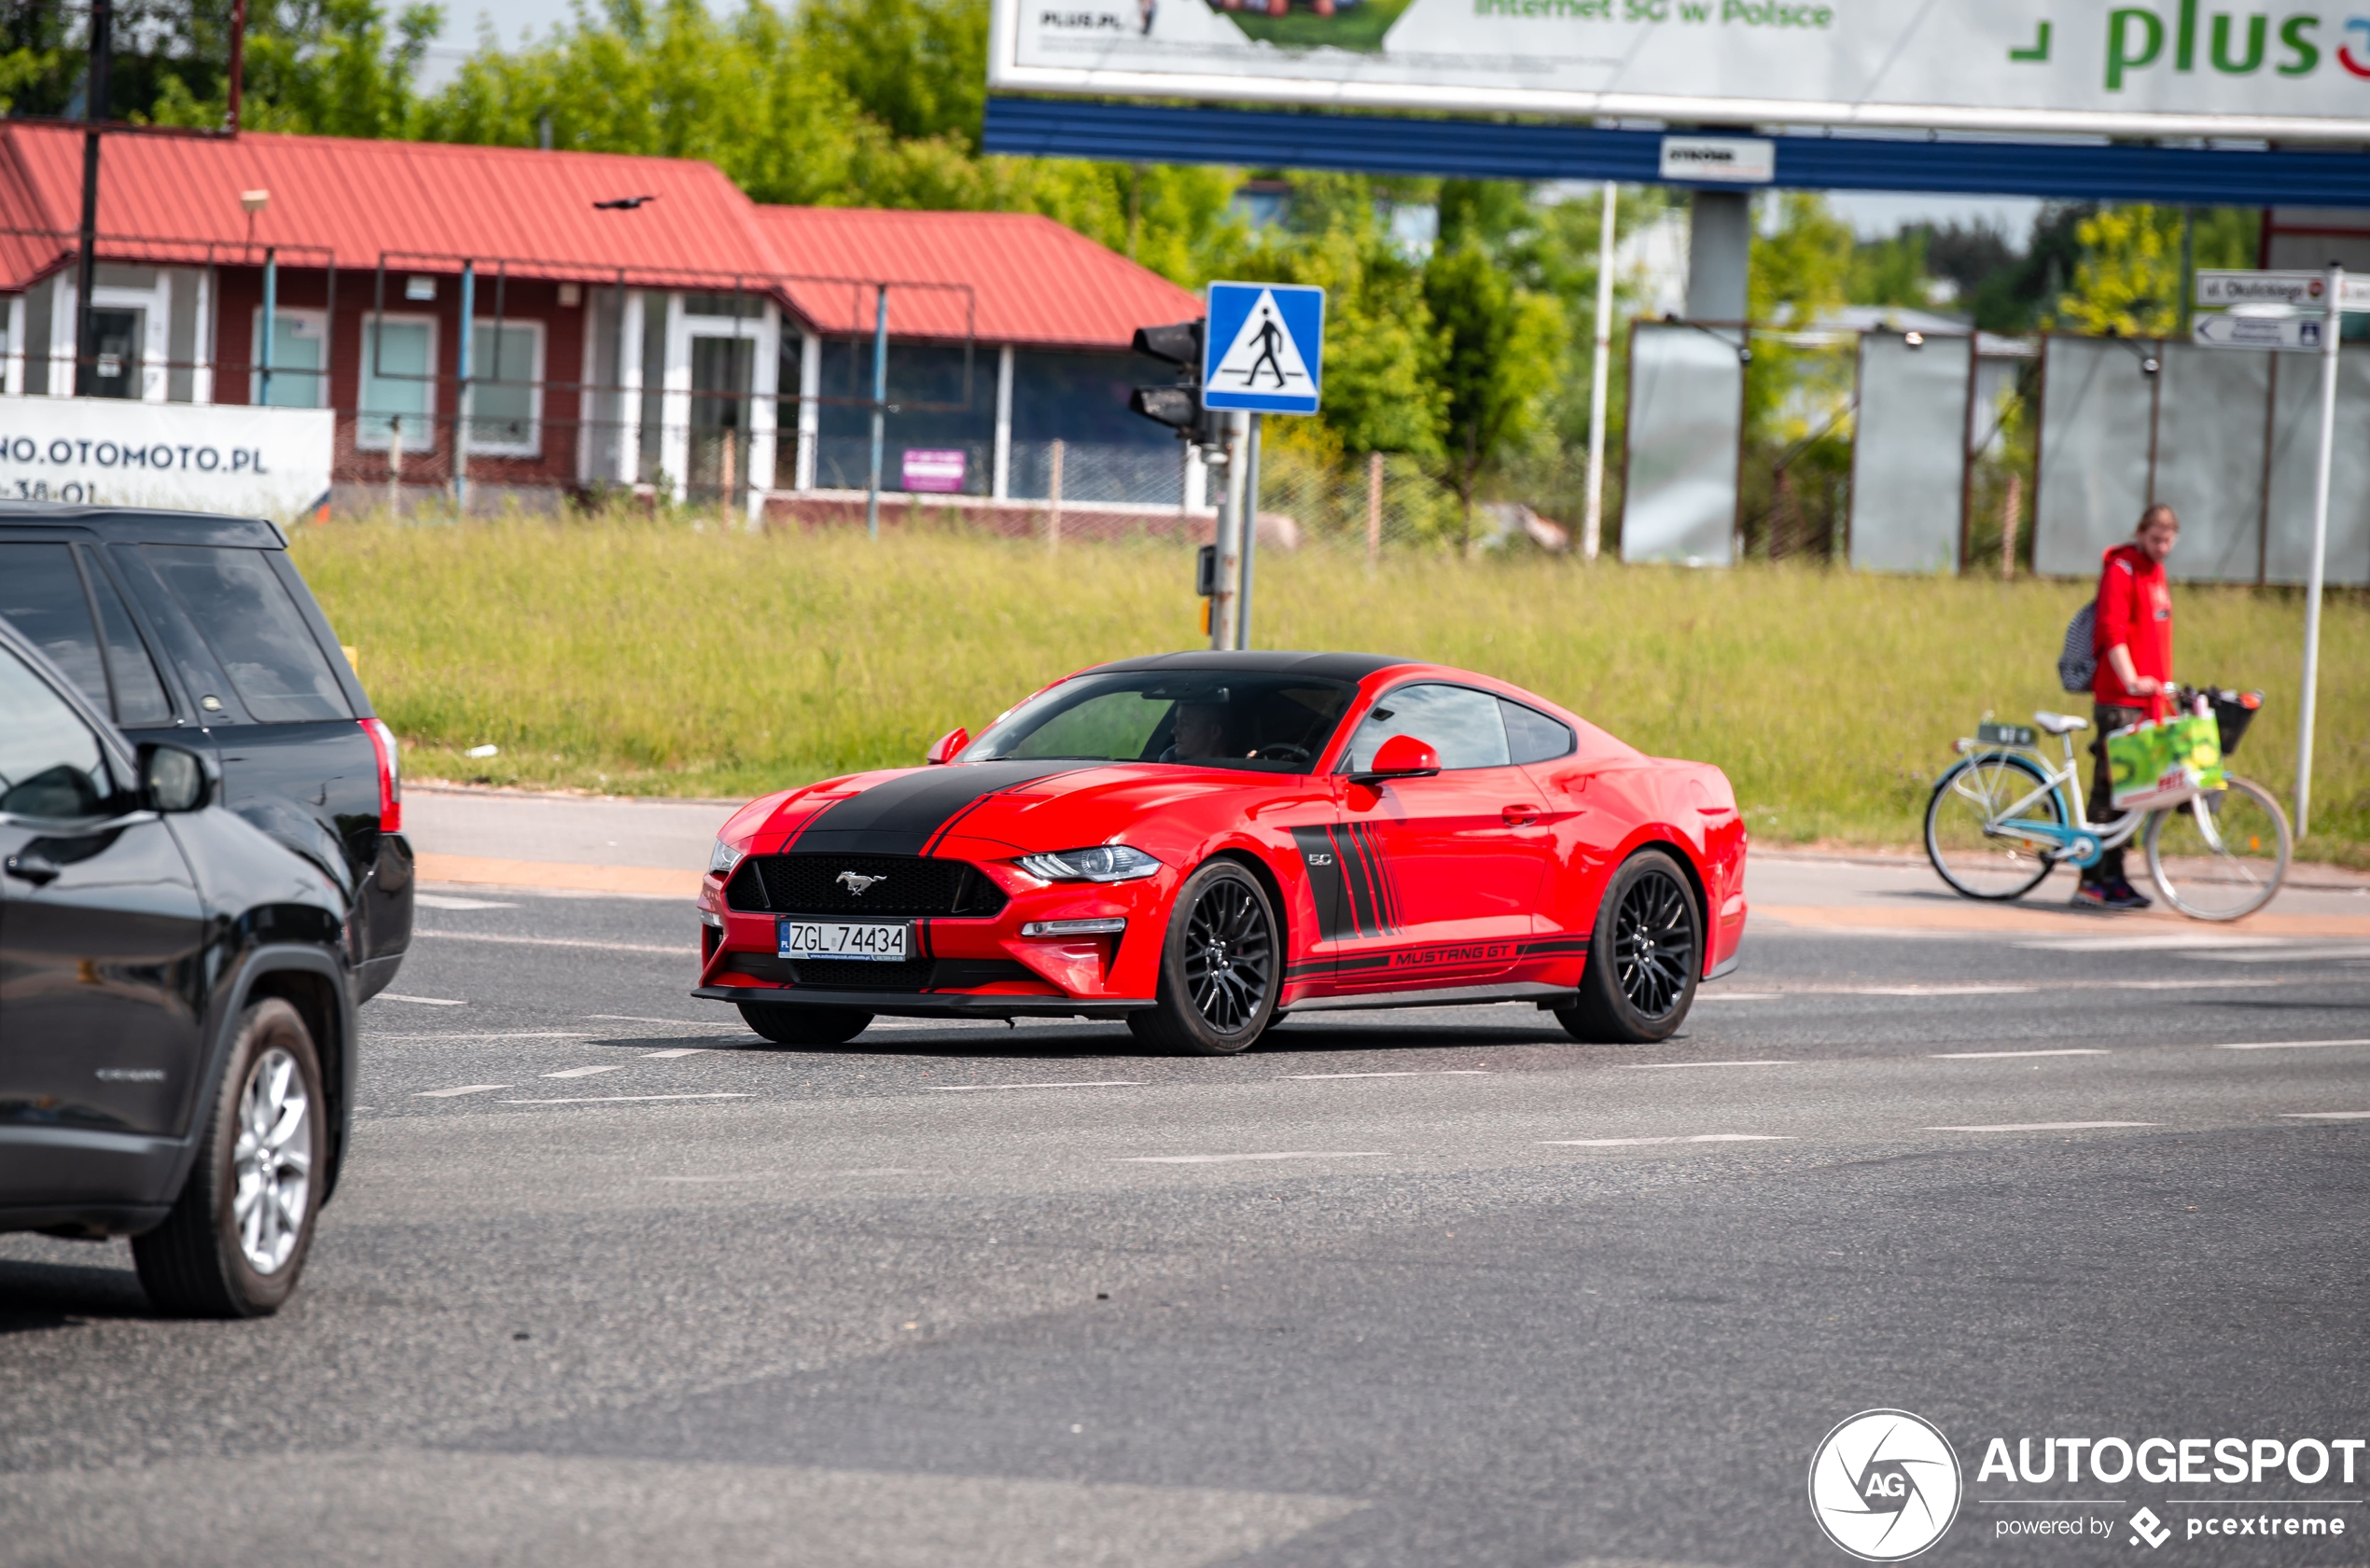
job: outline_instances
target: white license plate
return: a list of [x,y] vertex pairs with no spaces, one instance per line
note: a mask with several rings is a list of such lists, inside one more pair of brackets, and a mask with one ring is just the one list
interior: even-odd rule
[[777,923],[778,954],[782,959],[902,962],[909,958],[911,927],[909,923],[850,923],[846,922],[786,920]]

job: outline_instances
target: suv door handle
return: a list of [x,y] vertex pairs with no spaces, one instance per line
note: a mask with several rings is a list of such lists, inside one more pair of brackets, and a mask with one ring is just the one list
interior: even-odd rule
[[1536,824],[1540,813],[1539,808],[1523,805],[1508,805],[1501,810],[1501,821],[1509,826],[1522,826]]
[[9,855],[4,863],[7,874],[38,886],[45,885],[60,876],[63,868],[35,851]]

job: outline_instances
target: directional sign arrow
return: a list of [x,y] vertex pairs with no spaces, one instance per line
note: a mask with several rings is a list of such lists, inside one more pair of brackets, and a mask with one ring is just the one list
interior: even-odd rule
[[2326,320],[2320,316],[2264,317],[2218,314],[2196,317],[2193,326],[2193,340],[2199,345],[2218,348],[2316,353],[2321,349]]

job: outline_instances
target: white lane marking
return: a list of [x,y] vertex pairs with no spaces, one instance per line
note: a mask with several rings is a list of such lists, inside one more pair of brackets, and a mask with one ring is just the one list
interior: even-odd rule
[[686,1020],[631,1015],[585,1015],[590,1020],[605,1021],[631,1021],[668,1025],[676,1027],[724,1030],[738,1033],[746,1031],[743,1023],[728,1023],[716,1020]]
[[1113,1162],[1190,1164],[1208,1164],[1248,1161],[1373,1158],[1385,1156],[1389,1151],[1286,1151],[1261,1153],[1186,1155],[1151,1157],[1124,1157]]
[[693,946],[620,943],[571,938],[560,938],[477,933],[414,927],[414,937],[451,937],[483,943],[540,946],[662,955],[696,962],[699,951]]
[[540,1075],[548,1078],[567,1079],[579,1078],[622,1069],[621,1063],[586,1065],[547,1073]]
[[416,1097],[443,1098],[465,1096],[497,1090],[512,1087],[506,1084],[481,1084],[420,1092]]
[[1695,999],[1696,1003],[1758,1001],[1778,999],[1788,993],[1778,992],[1706,992],[1699,991]]
[[471,1031],[439,1033],[382,1034],[373,1031],[369,1037],[374,1043],[465,1042],[540,1039],[592,1039],[589,1032],[561,1031],[481,1032]]
[[415,892],[414,902],[418,907],[450,910],[477,910],[518,908],[516,904],[420,892]]
[[648,1060],[660,1059],[672,1060],[706,1052],[710,1048],[675,1048],[656,1050],[641,1053],[642,1059]]
[[2258,1050],[2297,1048],[2318,1048],[2370,1045],[2370,1038],[2279,1041],[2223,1044],[2215,1048],[2236,1050]]
[[1878,986],[1854,988],[1850,994],[1890,996],[1954,996],[2028,993],[2042,989],[2036,985],[2015,984],[1936,984],[1931,985]]
[[1405,1070],[1320,1074],[1286,1075],[1284,1080],[1315,1080],[1400,1077],[1428,1075],[1491,1075],[1491,1070],[1471,1069],[1447,1070]]
[[1632,1070],[1655,1070],[1694,1068],[1752,1067],[1799,1064],[1791,1060],[1742,1060],[1735,1061],[1647,1063],[1622,1063],[1622,1067]]
[[2067,1121],[2035,1123],[1940,1126],[1921,1128],[1920,1131],[1941,1131],[1976,1132],[1991,1132],[2149,1127],[2158,1125],[2152,1122],[2122,1121]]
[[601,1103],[666,1101],[711,1100],[755,1097],[750,1093],[735,1091],[721,1092],[658,1094],[591,1097],[505,1100],[497,1103],[521,1105]]
[[370,1000],[436,1006],[467,1006],[466,1001],[458,999],[442,999],[382,992]]
[[961,1092],[1092,1087],[1143,1087],[1149,1082],[1142,1080],[1073,1080],[1050,1082],[932,1086],[937,1092]]
[[2350,1111],[2321,1112],[2314,1113],[2280,1113],[2282,1118],[2343,1120],[2351,1119],[2370,1119],[2370,1111]]
[[1774,1141],[1798,1141],[1790,1135],[1722,1134],[1595,1139],[1539,1140],[1542,1145],[1599,1147],[1685,1144]]
[[2211,935],[2152,934],[2116,937],[2063,937],[2018,942],[2013,945],[2024,950],[2085,953],[2252,948],[2279,946],[2284,938],[2244,935]]
[[2088,1056],[2112,1054],[2109,1049],[2098,1048],[2085,1048],[1947,1053],[1930,1053],[1935,1060],[1986,1060],[2069,1056]]
[[2352,959],[2370,957],[2370,944],[2354,942],[2330,945],[2300,945],[2268,951],[2219,951],[2198,955],[2217,962],[2260,964],[2293,961]]

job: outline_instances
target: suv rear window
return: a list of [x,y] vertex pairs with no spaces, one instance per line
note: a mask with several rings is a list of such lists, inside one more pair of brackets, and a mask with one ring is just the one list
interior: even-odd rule
[[65,673],[94,702],[111,710],[118,723],[131,726],[169,722],[173,714],[160,679],[113,583],[89,559],[63,542],[0,542],[0,614]]
[[145,553],[171,591],[187,610],[255,720],[264,723],[348,719],[354,715],[328,661],[298,607],[259,550],[235,548],[148,546]]

